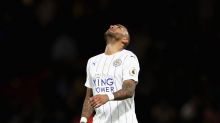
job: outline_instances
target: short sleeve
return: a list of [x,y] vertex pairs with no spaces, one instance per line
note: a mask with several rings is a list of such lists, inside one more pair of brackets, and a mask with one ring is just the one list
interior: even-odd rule
[[87,61],[86,72],[86,79],[85,86],[89,88],[92,88],[91,83],[91,76],[89,71],[90,65],[90,60]]
[[123,66],[123,81],[126,80],[132,79],[133,80],[137,82],[138,82],[138,78],[140,69],[138,58],[137,59],[136,55],[132,54],[130,54],[125,58]]

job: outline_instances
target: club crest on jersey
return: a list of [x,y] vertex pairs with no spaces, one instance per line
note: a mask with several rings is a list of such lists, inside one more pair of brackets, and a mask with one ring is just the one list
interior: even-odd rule
[[115,66],[116,67],[121,65],[122,61],[121,59],[117,59],[113,62],[113,66]]

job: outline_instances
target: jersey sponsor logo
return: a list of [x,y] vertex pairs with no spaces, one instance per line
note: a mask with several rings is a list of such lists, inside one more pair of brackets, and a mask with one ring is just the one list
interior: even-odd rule
[[113,62],[113,66],[115,66],[116,67],[121,65],[122,61],[121,59],[117,59]]
[[114,92],[115,88],[114,87],[114,81],[113,77],[109,76],[103,77],[97,76],[95,77],[97,78],[93,79],[93,83],[95,87],[95,91],[98,93],[103,93]]

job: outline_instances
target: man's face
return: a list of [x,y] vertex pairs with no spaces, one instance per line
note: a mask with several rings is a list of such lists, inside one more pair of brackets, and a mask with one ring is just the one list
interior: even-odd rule
[[115,24],[117,25],[110,25],[110,26],[106,32],[105,31],[105,36],[111,37],[112,38],[116,38],[114,39],[119,40],[123,38],[124,37],[128,36],[128,34],[127,29],[123,26],[119,24]]
[[118,24],[114,25],[110,25],[109,29],[107,31],[111,32],[112,33],[118,33],[125,34],[127,31],[124,26],[120,25],[121,24]]

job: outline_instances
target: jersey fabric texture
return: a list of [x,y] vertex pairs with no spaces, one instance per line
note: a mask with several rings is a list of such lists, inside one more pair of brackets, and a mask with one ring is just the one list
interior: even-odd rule
[[[93,95],[109,93],[112,93],[121,89],[124,80],[129,80],[131,79],[137,82],[138,82],[138,76],[140,68],[138,59],[136,55],[132,52],[124,49],[122,51],[115,53],[111,55],[107,55],[103,53],[92,57],[88,60],[86,68],[87,75],[86,80],[85,86],[89,88],[92,88],[93,92]],[[114,101],[109,101],[105,104],[95,109],[95,114],[93,118],[93,123],[138,123],[138,121],[136,117],[135,108],[135,104],[134,99],[135,95],[131,96],[133,97],[123,100],[118,101],[112,100]]]

